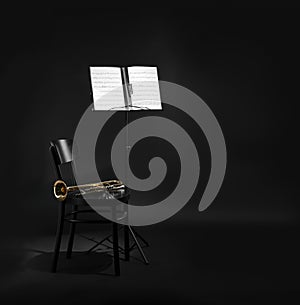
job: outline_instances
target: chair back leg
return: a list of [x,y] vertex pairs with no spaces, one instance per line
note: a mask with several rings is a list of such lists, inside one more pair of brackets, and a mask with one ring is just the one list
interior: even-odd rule
[[124,225],[124,247],[125,257],[125,261],[129,261],[130,259],[129,241],[129,229],[127,225]]
[[119,251],[118,233],[118,224],[114,222],[113,223],[113,247],[114,261],[114,265],[115,275],[118,276],[120,275],[120,268]]

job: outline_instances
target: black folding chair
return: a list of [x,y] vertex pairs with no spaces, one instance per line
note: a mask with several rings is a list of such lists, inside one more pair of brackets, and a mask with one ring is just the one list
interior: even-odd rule
[[[52,271],[56,273],[64,225],[65,221],[70,223],[70,230],[67,249],[67,258],[71,258],[75,233],[76,224],[82,223],[112,224],[112,246],[114,261],[114,267],[115,275],[120,275],[120,262],[119,251],[122,249],[126,260],[128,261],[130,257],[130,252],[135,247],[137,247],[145,263],[148,264],[148,261],[136,237],[137,236],[142,240],[144,244],[148,246],[148,243],[128,225],[124,225],[124,246],[123,250],[119,245],[118,237],[119,225],[115,222],[109,220],[99,215],[87,204],[79,192],[73,192],[68,195],[64,201],[58,201],[58,213],[57,230],[52,267]],[[76,183],[73,172],[72,161],[72,151],[73,139],[58,139],[50,142],[50,153],[57,181],[58,180],[62,180],[68,185],[76,185]],[[125,203],[128,203],[129,197],[129,193],[127,189],[113,194],[119,200]],[[85,213],[92,213],[97,214],[97,219],[88,219],[78,218]],[[105,240],[109,240],[108,236],[87,251],[89,252],[95,249],[100,245],[102,245]],[[130,247],[129,240],[129,232],[134,240],[134,245]],[[120,217],[126,217],[126,211],[115,211],[115,213],[121,213]],[[66,206],[71,206],[71,212],[66,212]]]

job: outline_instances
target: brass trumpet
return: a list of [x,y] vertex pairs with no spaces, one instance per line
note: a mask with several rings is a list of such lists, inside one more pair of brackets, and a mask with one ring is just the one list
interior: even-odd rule
[[117,190],[125,187],[125,186],[121,181],[117,180],[111,180],[95,183],[73,186],[67,186],[65,182],[62,180],[56,180],[53,186],[54,197],[60,201],[64,201],[67,197],[68,193],[74,191],[79,190],[85,193],[90,192],[102,190]]

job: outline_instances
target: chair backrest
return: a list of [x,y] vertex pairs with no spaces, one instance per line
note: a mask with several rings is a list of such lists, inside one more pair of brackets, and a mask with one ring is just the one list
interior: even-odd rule
[[73,140],[71,139],[58,139],[50,141],[50,148],[49,146],[50,155],[55,173],[57,179],[63,180],[69,185],[75,185],[75,178],[73,173],[72,160],[73,160],[72,156],[72,152]]

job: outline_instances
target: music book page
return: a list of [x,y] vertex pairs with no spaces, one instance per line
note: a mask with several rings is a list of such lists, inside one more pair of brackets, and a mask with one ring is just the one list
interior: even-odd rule
[[90,71],[92,88],[94,105],[94,110],[124,110],[124,98],[122,82],[121,71],[120,67],[90,67]]
[[132,85],[133,93],[131,96],[132,106],[144,107],[148,109],[162,109],[161,102],[157,69],[156,67],[151,67],[136,66],[132,67],[128,67],[129,83]]

